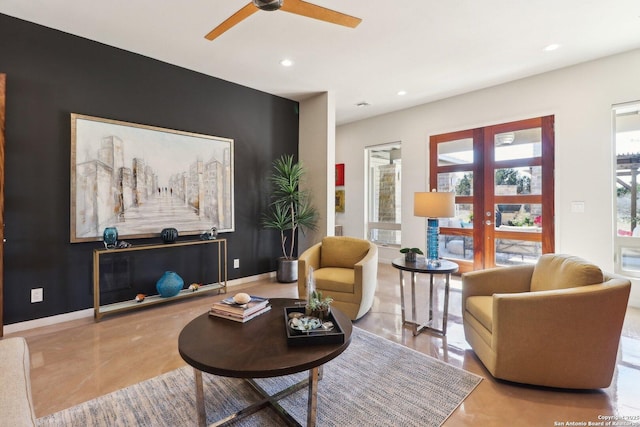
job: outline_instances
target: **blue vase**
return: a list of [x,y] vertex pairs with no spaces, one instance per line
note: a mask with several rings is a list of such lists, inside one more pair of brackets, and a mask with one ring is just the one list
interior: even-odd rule
[[176,273],[172,271],[166,271],[157,282],[156,287],[158,294],[162,297],[171,297],[175,296],[182,290],[184,286],[184,282],[182,278]]
[[103,241],[105,245],[106,248],[114,248],[116,245],[118,237],[118,232],[116,227],[106,227],[103,232]]
[[439,223],[437,218],[428,218],[427,223],[427,261],[429,266],[434,267],[440,266],[439,255]]

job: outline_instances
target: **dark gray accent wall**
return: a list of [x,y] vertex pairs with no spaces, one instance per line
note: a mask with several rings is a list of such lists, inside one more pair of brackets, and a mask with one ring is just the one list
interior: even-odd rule
[[[4,324],[9,324],[93,307],[92,280],[92,250],[101,246],[101,242],[70,244],[70,113],[76,113],[235,139],[235,232],[222,234],[228,241],[229,279],[274,271],[280,249],[278,233],[260,228],[260,216],[268,201],[268,178],[273,160],[284,153],[298,154],[298,106],[296,102],[244,87],[132,53],[0,14],[0,72],[7,73],[7,85],[5,191]],[[197,262],[206,256],[192,256],[176,247],[174,254],[164,255],[186,270],[204,268]],[[165,268],[156,266],[152,257],[140,263],[132,274],[159,278]],[[30,304],[30,289],[44,287],[44,302]],[[157,243],[159,238],[129,241],[134,244]],[[231,268],[233,258],[241,258],[240,269]],[[211,57],[213,61],[231,61],[235,59]]]

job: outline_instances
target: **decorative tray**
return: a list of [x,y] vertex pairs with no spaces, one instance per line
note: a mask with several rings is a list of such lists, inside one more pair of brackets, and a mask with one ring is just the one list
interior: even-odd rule
[[344,343],[344,333],[339,323],[331,312],[325,322],[331,322],[334,326],[330,330],[319,327],[314,329],[304,330],[294,329],[290,324],[290,313],[305,313],[305,306],[297,306],[293,307],[284,307],[285,328],[287,332],[287,341],[289,345],[296,346],[311,345],[334,344],[339,344]]

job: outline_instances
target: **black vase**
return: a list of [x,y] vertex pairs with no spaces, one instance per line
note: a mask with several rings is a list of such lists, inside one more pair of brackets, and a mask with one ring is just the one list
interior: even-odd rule
[[161,231],[161,237],[164,243],[174,243],[178,237],[178,233],[177,229],[173,228],[166,228]]

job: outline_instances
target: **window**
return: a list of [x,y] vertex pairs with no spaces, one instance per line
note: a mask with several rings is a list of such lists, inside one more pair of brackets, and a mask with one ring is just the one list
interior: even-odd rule
[[615,235],[615,246],[616,272],[631,276],[640,277],[640,215],[638,211],[638,178],[640,167],[640,102],[615,106],[613,108],[615,160],[615,182],[616,186],[614,195],[615,199],[614,204],[616,214]]
[[365,148],[367,174],[366,191],[367,198],[366,202],[367,208],[365,221],[367,229],[367,238],[373,243],[384,246],[400,246],[401,241],[401,143],[393,143],[369,147]]

